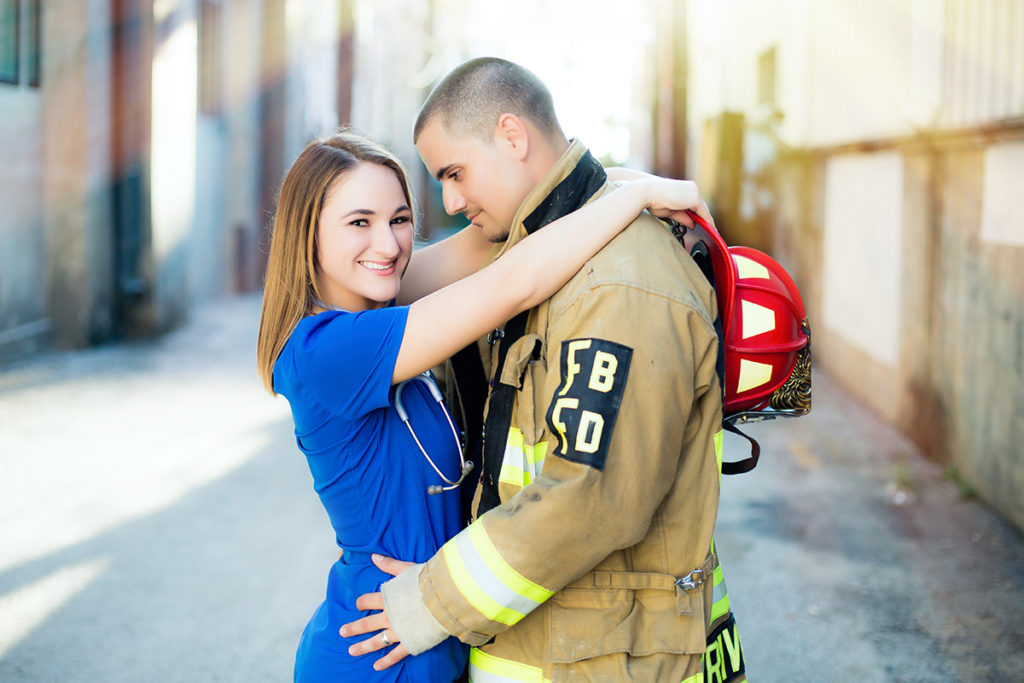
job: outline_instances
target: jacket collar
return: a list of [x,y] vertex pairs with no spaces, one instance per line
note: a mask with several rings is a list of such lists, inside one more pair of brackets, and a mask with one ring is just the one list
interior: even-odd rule
[[515,215],[509,236],[494,258],[499,257],[525,237],[555,220],[583,206],[606,183],[607,177],[603,168],[579,140],[575,138],[553,167],[526,197]]

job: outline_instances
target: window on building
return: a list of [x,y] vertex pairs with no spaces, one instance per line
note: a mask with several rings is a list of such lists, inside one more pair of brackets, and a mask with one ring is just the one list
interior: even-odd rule
[[0,0],[0,83],[18,84],[23,82],[31,87],[39,87],[41,81],[42,19],[42,0]]

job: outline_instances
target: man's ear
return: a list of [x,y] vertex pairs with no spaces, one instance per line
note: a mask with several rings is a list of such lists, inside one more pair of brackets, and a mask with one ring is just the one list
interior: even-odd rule
[[529,152],[529,137],[528,130],[523,120],[513,113],[503,113],[499,117],[495,132],[498,143],[505,146],[520,160],[524,160]]

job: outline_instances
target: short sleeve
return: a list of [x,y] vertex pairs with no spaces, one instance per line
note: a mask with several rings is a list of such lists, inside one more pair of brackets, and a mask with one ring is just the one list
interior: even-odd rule
[[330,311],[304,319],[296,329],[290,344],[295,372],[298,379],[321,405],[334,412],[355,418],[389,405],[389,393],[397,357],[402,342],[409,307],[393,307],[353,313]]

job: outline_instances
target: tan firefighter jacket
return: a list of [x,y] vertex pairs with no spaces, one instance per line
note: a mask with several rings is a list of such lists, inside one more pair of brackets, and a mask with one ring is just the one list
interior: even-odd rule
[[[547,302],[529,311],[523,334],[507,347],[499,381],[516,389],[506,434],[485,436],[499,439],[500,467],[486,460],[478,499],[500,498],[429,561],[419,574],[419,590],[426,608],[444,630],[473,645],[469,671],[473,681],[700,681],[708,624],[728,611],[727,601],[713,595],[718,560],[710,553],[719,495],[721,396],[716,371],[715,297],[703,275],[660,221],[644,213],[608,245]],[[579,142],[574,142],[542,183],[535,188],[521,206],[502,252],[526,236],[528,227],[567,213],[583,202],[575,195],[588,183],[601,194],[609,190],[603,170]],[[487,369],[493,378],[500,354],[493,351]]]

